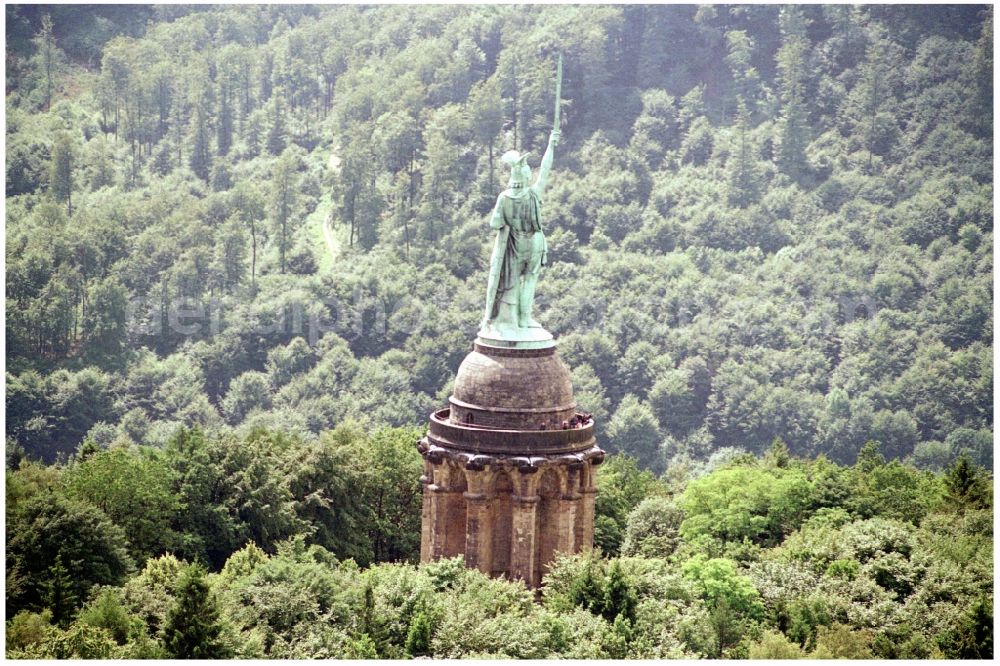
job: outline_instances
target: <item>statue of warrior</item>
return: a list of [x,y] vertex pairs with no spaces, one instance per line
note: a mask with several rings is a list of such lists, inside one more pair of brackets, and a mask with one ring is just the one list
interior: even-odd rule
[[547,263],[547,245],[541,226],[541,201],[553,158],[553,151],[561,133],[555,129],[550,136],[547,149],[543,157],[536,182],[531,185],[531,170],[527,163],[528,155],[509,150],[500,160],[512,168],[508,187],[499,196],[490,221],[490,227],[498,231],[491,261],[491,267],[483,329],[493,326],[498,333],[513,328],[541,328],[540,324],[531,317],[535,290],[541,266]]
[[527,163],[528,154],[512,150],[502,156],[501,161],[511,167],[511,173],[508,188],[500,194],[490,220],[490,227],[498,231],[491,259],[484,318],[481,328],[484,332],[517,337],[517,329],[543,328],[531,317],[535,291],[541,265],[547,265],[547,246],[541,225],[541,201],[553,159],[554,148],[560,139],[559,120],[559,101],[561,82],[561,57],[558,65],[555,122],[540,167],[537,180],[531,184],[531,170]]

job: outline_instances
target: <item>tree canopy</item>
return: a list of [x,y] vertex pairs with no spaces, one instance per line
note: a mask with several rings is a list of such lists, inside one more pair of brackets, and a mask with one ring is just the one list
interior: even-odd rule
[[[475,658],[985,658],[992,655],[993,275],[993,10],[983,6],[618,5],[614,6],[8,5],[7,24],[6,234],[7,652],[10,657]],[[479,321],[490,245],[486,216],[506,178],[498,157],[511,148],[539,155],[549,137],[556,54],[563,55],[562,134],[543,209],[551,263],[543,275],[535,316],[557,337],[581,409],[594,413],[597,441],[612,454],[599,473],[594,554],[560,559],[548,572],[540,604],[517,583],[487,579],[457,560],[418,566],[421,461],[413,446],[431,411],[443,404]]]

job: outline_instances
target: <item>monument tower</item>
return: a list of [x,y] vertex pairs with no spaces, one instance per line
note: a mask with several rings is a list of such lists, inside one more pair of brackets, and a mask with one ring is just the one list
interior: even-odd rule
[[510,150],[501,160],[512,168],[509,186],[499,197],[489,225],[498,232],[491,260],[484,319],[471,351],[459,368],[449,406],[432,413],[428,433],[417,445],[424,459],[421,562],[463,555],[467,564],[489,575],[521,580],[536,589],[556,552],[575,553],[592,547],[595,499],[594,468],[605,458],[594,437],[592,417],[577,410],[568,369],[558,356],[553,336],[532,318],[534,292],[541,266],[546,264],[547,245],[541,229],[541,200],[559,136],[559,77],[557,83],[555,124],[534,185],[525,155]]

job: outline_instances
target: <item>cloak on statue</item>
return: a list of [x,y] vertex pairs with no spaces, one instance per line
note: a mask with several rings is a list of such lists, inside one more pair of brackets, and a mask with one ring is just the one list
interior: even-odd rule
[[510,164],[512,169],[510,187],[500,194],[491,218],[490,227],[498,230],[491,256],[484,321],[484,327],[499,316],[499,306],[505,294],[519,288],[519,280],[524,269],[537,271],[538,265],[546,265],[547,243],[541,231],[540,196],[536,188],[527,186],[531,173],[525,161],[529,154],[520,155],[515,151],[510,151],[501,158],[503,162]]

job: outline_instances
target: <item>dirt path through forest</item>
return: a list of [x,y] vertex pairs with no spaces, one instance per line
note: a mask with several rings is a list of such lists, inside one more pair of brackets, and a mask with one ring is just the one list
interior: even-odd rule
[[[331,206],[322,224],[322,230],[327,252],[332,262],[335,261],[340,253],[340,245],[334,233],[333,228],[334,209],[331,200]],[[330,154],[329,163],[329,167],[334,171],[339,172],[340,166],[340,160],[334,149]]]

